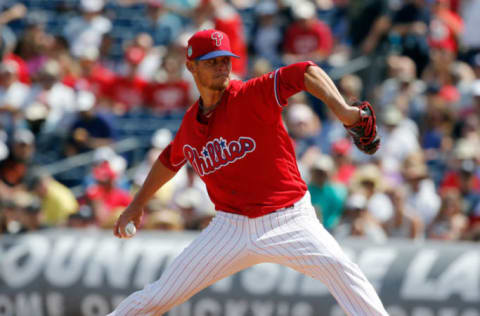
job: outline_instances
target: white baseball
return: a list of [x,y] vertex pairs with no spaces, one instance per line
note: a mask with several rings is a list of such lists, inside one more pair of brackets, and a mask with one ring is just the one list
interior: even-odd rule
[[128,235],[126,236],[131,236],[135,235],[136,231],[136,229],[135,225],[133,221],[132,221],[128,222],[128,223],[125,228],[125,233]]

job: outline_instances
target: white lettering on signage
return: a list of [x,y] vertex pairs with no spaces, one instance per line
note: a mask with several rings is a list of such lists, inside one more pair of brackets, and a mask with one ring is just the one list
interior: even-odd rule
[[407,269],[404,281],[400,289],[400,295],[406,299],[419,299],[432,298],[437,295],[435,292],[437,291],[435,282],[427,279],[429,273],[436,260],[438,259],[439,255],[438,251],[431,249],[419,251],[416,257],[413,258],[408,269]]
[[109,305],[107,301],[102,295],[93,294],[85,297],[81,303],[81,311],[83,316],[106,316],[109,312]]
[[476,251],[470,251],[464,253],[453,262],[449,266],[443,274],[439,277],[436,288],[437,294],[441,299],[445,299],[453,295],[458,294],[463,300],[474,302],[480,300],[480,274],[479,268],[480,264],[480,253]]
[[275,303],[270,301],[261,302],[259,301],[254,301],[251,306],[253,314],[253,316],[272,316],[274,311]]
[[408,316],[407,312],[400,306],[394,305],[390,306],[387,306],[386,309],[389,315],[390,316]]
[[212,299],[202,299],[195,305],[194,312],[193,316],[220,316],[222,315],[221,310],[221,306],[216,300]]
[[412,316],[434,316],[434,314],[433,310],[427,307],[423,306],[419,306],[412,310]]
[[272,292],[276,288],[279,275],[281,269],[282,268],[278,265],[268,263],[264,264],[260,264],[252,267],[246,270],[242,273],[240,278],[242,286],[244,287],[246,291],[250,293],[255,295],[268,294]]
[[129,280],[131,276],[137,260],[142,250],[142,246],[141,241],[132,239],[122,245],[122,241],[114,239],[103,239],[98,244],[95,252],[89,260],[84,279],[84,284],[88,287],[100,287],[105,282],[115,288],[126,288],[129,284]]
[[[61,316],[65,315],[65,305],[64,298],[60,293],[54,292],[47,293],[44,298],[42,294],[38,292],[31,292],[29,293],[20,293],[12,297],[4,295],[0,295],[0,316],[41,316],[45,315],[52,316]],[[46,314],[43,313],[46,307]],[[45,298],[45,307],[43,300]]]
[[191,309],[192,311],[192,306],[191,302],[187,302],[183,304],[182,303],[181,309],[181,313],[178,314],[183,316],[186,315],[192,315]]
[[43,311],[41,295],[38,293],[34,292],[28,295],[24,293],[17,295],[16,300],[16,309],[15,316],[30,316],[34,315],[39,316],[44,316]]
[[312,277],[303,276],[299,291],[301,296],[330,296],[329,292],[327,288],[323,283],[318,280],[311,278]]
[[84,238],[79,241],[75,236],[67,236],[57,241],[53,247],[47,263],[45,267],[45,277],[48,282],[58,287],[69,287],[74,285],[81,277],[84,267],[96,245],[97,241],[95,238]]
[[144,241],[141,246],[142,252],[141,259],[138,265],[133,281],[133,285],[138,288],[142,288],[146,284],[150,283],[158,279],[159,271],[163,264],[164,268],[169,263],[171,259],[176,257],[179,252],[183,250],[183,243],[160,243],[156,240],[151,241]]
[[211,292],[226,293],[232,290],[234,275],[229,276],[213,284],[210,288]]
[[314,311],[313,307],[309,304],[305,302],[300,302],[293,305],[291,313],[292,316],[312,316],[314,315]]
[[14,307],[13,303],[10,300],[7,296],[1,295],[0,296],[0,316],[11,316],[15,314]]
[[[30,235],[21,239],[8,250],[0,262],[0,273],[7,286],[13,288],[17,288],[25,286],[32,282],[40,273],[45,259],[49,249],[49,244],[47,239],[39,235]],[[18,263],[22,259],[22,264]]]
[[61,316],[65,315],[65,308],[64,296],[61,294],[57,292],[51,292],[46,295],[46,303],[47,315],[50,316]]
[[235,316],[244,316],[248,310],[249,305],[247,301],[245,300],[227,300],[225,306],[225,311],[224,315]]
[[280,280],[280,284],[279,284],[277,289],[280,295],[291,295],[295,293],[299,278],[300,274],[295,272],[292,270],[287,268],[283,268],[284,270],[281,274]]
[[277,311],[276,315],[279,316],[288,316],[289,314],[289,306],[288,302],[283,302],[281,301],[277,303]]
[[330,312],[330,316],[345,316],[345,314],[341,308],[337,305],[334,305],[331,310]]
[[[429,307],[423,306],[413,307],[410,312],[402,306],[394,305],[386,306],[386,309],[389,315],[390,316],[480,316],[480,311],[472,308],[466,309],[461,312],[458,308],[449,307],[439,308],[437,309]],[[332,316],[345,316],[345,314],[339,306],[335,304],[332,308],[329,315]]]
[[438,315],[441,316],[457,316],[458,314],[456,309],[452,308],[445,308],[447,309],[442,309],[439,313]]
[[480,311],[477,309],[475,309],[471,308],[473,309],[468,309],[464,310],[461,314],[461,316],[480,316]]
[[192,302],[188,301],[176,307],[175,307],[169,311],[168,316],[183,316],[192,315],[191,312],[191,303]]
[[128,296],[122,295],[114,295],[111,300],[112,303],[112,307],[115,308]]
[[402,296],[407,299],[417,300],[421,299],[436,300],[444,300],[453,295],[458,295],[464,300],[473,302],[479,300],[480,296],[480,273],[477,268],[480,264],[480,254],[474,251],[466,252],[452,262],[440,276],[434,279],[428,277],[439,254],[434,250],[423,250],[413,260],[407,272],[400,292]]
[[377,248],[369,248],[362,252],[358,259],[358,264],[361,269],[365,274],[374,287],[378,290],[380,289],[382,282],[385,278],[387,272],[397,256],[397,250],[390,248],[381,247]]

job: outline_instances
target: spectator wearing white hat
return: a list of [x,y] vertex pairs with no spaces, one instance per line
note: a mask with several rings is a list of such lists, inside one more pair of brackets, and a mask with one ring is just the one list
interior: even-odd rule
[[215,208],[209,197],[205,184],[200,179],[189,163],[182,169],[186,172],[178,178],[173,194],[171,208],[176,209],[181,211],[184,217],[185,223],[185,227],[188,229],[196,229],[197,220],[205,216],[210,217]]
[[403,114],[398,108],[398,107],[392,104],[386,107],[381,118],[384,128],[382,137],[383,145],[378,154],[382,157],[382,168],[389,173],[395,174],[399,173],[403,162],[411,153],[416,152],[420,150],[419,135],[419,129],[415,122],[414,122]]
[[0,162],[0,195],[9,194],[19,187],[23,186],[27,174],[31,167],[32,163],[33,155],[35,151],[35,136],[27,129],[18,129],[14,131],[11,140],[11,147],[7,158]]
[[393,205],[394,213],[392,217],[383,225],[387,235],[391,238],[418,239],[423,239],[425,231],[424,232],[425,227],[420,217],[415,212],[407,202],[407,191],[405,186],[396,186],[389,189],[388,193]]
[[311,180],[308,185],[308,189],[311,194],[312,205],[316,208],[317,215],[322,222],[325,228],[332,231],[339,222],[343,211],[343,205],[347,195],[347,190],[345,186],[340,183],[335,183],[331,181],[331,177],[336,172],[335,164],[332,158],[327,155],[319,154],[314,161],[310,169],[311,175]]
[[429,171],[424,161],[423,160],[417,161],[413,161],[409,157],[404,163],[402,171],[405,180],[407,184],[408,191],[407,198],[407,202],[410,206],[422,220],[425,225],[426,226],[430,225],[434,218],[436,217],[441,205],[441,200],[436,190],[435,184],[429,175]]
[[186,187],[176,192],[173,198],[174,207],[179,211],[183,218],[185,229],[194,230],[200,230],[204,228],[209,221],[215,214],[213,205],[206,194],[202,191],[194,187]]
[[304,0],[294,2],[291,8],[294,21],[287,29],[284,39],[283,52],[283,59],[285,64],[306,60],[312,60],[316,62],[324,62],[331,52],[333,47],[333,39],[331,30],[329,26],[318,19],[316,15],[316,7],[311,1]]
[[21,111],[25,104],[29,91],[29,87],[18,80],[18,65],[9,59],[8,61],[3,61],[0,65],[0,115],[0,123],[4,129],[9,129],[14,128],[17,123],[22,117]]
[[134,180],[134,185],[141,186],[145,180],[147,175],[153,164],[156,160],[161,152],[169,145],[173,138],[171,131],[165,128],[162,128],[155,131],[151,138],[151,147],[148,152],[145,159],[136,169]]
[[336,238],[344,238],[352,236],[365,239],[376,242],[385,242],[387,237],[385,232],[380,224],[370,213],[367,209],[367,198],[365,195],[356,192],[351,194],[347,199],[345,203],[345,207],[341,221],[334,231]]
[[[480,79],[476,79],[478,80],[473,81],[470,86],[470,93],[472,97],[472,104],[461,112],[461,116],[464,120],[470,116],[475,116],[480,117]],[[480,53],[479,55],[479,61],[480,59]]]
[[382,224],[389,220],[393,215],[393,205],[389,197],[384,192],[386,186],[384,176],[381,169],[377,165],[371,164],[367,164],[358,167],[352,177],[352,181],[351,183],[354,190],[361,192],[367,199],[367,204],[366,208],[376,221]]
[[113,126],[109,120],[95,111],[96,98],[91,92],[85,91],[78,91],[76,102],[78,112],[77,117],[73,124],[69,130],[69,138],[67,142],[66,155],[72,155],[90,150],[111,144],[115,138]]
[[303,103],[295,103],[288,107],[285,118],[285,122],[290,135],[295,143],[295,148],[297,156],[301,159],[306,152],[313,147],[322,149],[322,139],[320,136],[322,129],[322,125],[320,120],[316,113],[312,109],[311,107]]
[[[144,159],[136,168],[135,175],[133,179],[133,190],[136,191],[144,182],[150,169],[162,151],[169,145],[173,138],[172,132],[165,128],[160,128],[154,132],[151,138],[151,146]],[[170,207],[172,203],[173,195],[176,188],[187,182],[187,176],[185,168],[182,168],[174,177],[159,190],[156,193],[154,197],[155,203],[164,207]]]
[[45,62],[37,74],[37,81],[32,87],[26,101],[28,104],[25,111],[31,113],[29,107],[34,104],[37,106],[42,103],[47,111],[44,124],[41,131],[48,134],[55,133],[64,133],[72,122],[76,111],[76,103],[74,90],[61,82],[62,73],[60,64],[55,60],[52,59]]
[[103,0],[80,0],[80,9],[83,15],[72,19],[65,27],[64,34],[70,43],[71,52],[76,57],[82,55],[85,50],[93,47],[99,49],[103,36],[112,29],[112,24],[110,20],[101,14],[105,4]]

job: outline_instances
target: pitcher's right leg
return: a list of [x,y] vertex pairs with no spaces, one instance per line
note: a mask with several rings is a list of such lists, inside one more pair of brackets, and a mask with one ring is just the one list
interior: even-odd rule
[[153,316],[161,315],[176,306],[184,302],[201,290],[219,280],[249,266],[254,264],[249,261],[246,254],[247,240],[243,224],[239,223],[237,225],[226,222],[217,216],[211,223],[164,271],[160,279],[148,285],[142,290],[136,292],[127,297],[109,316]]

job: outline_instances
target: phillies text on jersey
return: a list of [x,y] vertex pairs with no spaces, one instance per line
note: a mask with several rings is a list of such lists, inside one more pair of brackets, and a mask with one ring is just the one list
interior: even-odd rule
[[239,159],[244,158],[249,152],[253,152],[255,149],[255,141],[249,137],[239,137],[239,139],[228,142],[221,137],[208,142],[202,149],[200,153],[193,147],[189,145],[184,145],[184,152],[185,156],[199,176],[202,177],[207,174],[214,172],[224,166],[232,163]]

